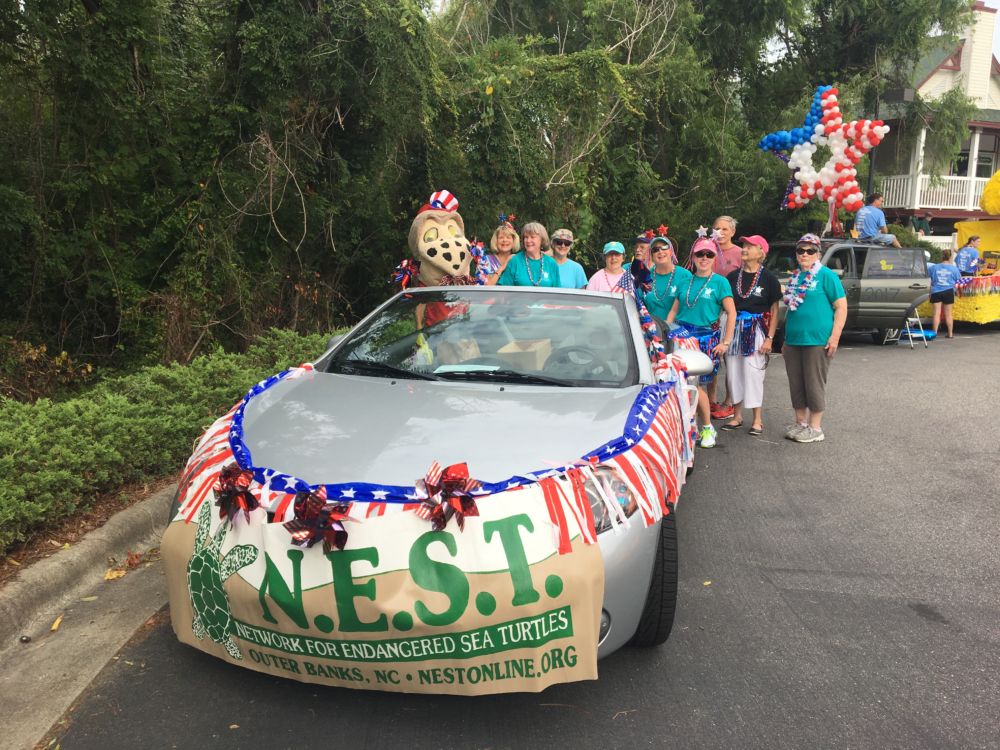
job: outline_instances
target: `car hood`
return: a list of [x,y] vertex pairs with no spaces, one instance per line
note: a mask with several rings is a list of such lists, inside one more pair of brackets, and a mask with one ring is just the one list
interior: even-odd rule
[[567,464],[622,434],[629,410],[641,386],[614,389],[581,388],[405,380],[311,372],[295,379],[282,381],[250,400],[244,415],[244,440],[251,453],[253,464],[296,476],[312,484],[366,482],[375,484],[409,486],[425,474],[435,460],[443,466],[466,461],[471,476],[486,482],[499,482],[517,474]]

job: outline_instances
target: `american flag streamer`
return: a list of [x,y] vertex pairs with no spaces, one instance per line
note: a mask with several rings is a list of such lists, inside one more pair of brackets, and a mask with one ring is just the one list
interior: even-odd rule
[[[561,555],[572,551],[571,540],[579,536],[585,545],[598,542],[589,488],[595,493],[611,517],[614,534],[630,522],[619,503],[603,485],[598,469],[608,470],[628,488],[637,505],[637,515],[647,527],[675,509],[693,452],[692,432],[688,429],[694,409],[686,394],[683,364],[678,357],[667,357],[671,380],[644,388],[633,404],[623,437],[607,444],[606,457],[592,457],[538,476],[496,495],[523,490],[541,492],[553,527],[554,545]],[[211,492],[223,467],[235,460],[228,436],[239,404],[205,430],[185,468],[181,486],[180,517],[190,522]],[[440,484],[457,465],[446,469],[435,460],[421,481],[416,483],[407,503],[381,501],[389,492],[376,492],[374,502],[360,501],[353,503],[360,513],[349,520],[360,521],[398,512],[413,512],[420,518],[428,519],[433,511],[424,501],[430,494],[441,495]],[[263,482],[253,481],[250,490],[276,522],[286,524],[295,521],[295,492],[271,489],[272,468],[254,469]],[[479,500],[492,499],[462,466],[463,473],[451,475],[452,488]],[[679,340],[681,346],[690,341],[697,345],[697,339]],[[317,496],[327,490],[322,486],[316,489]],[[460,488],[456,482],[464,477]]]

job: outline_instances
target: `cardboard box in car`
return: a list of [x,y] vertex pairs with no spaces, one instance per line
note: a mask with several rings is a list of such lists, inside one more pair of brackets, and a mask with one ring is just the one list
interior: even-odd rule
[[551,353],[551,339],[535,339],[531,340],[512,341],[500,348],[497,352],[497,356],[512,368],[516,370],[533,371],[541,370]]

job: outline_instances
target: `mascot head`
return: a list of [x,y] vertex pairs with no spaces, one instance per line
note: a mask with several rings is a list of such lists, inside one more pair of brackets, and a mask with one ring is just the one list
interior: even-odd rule
[[414,259],[419,262],[418,281],[427,286],[461,283],[474,283],[470,276],[472,257],[469,240],[465,237],[464,222],[458,210],[458,201],[448,190],[441,190],[432,194],[427,204],[421,207],[411,225],[408,238],[408,245]]

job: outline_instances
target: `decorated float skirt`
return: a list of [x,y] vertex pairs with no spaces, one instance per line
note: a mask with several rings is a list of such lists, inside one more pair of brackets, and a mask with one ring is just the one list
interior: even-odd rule
[[[955,289],[956,298],[953,310],[954,320],[984,324],[1000,319],[1000,275],[995,274],[991,276],[964,277],[959,281]],[[933,310],[931,302],[924,302],[917,312],[923,317],[931,317]]]

